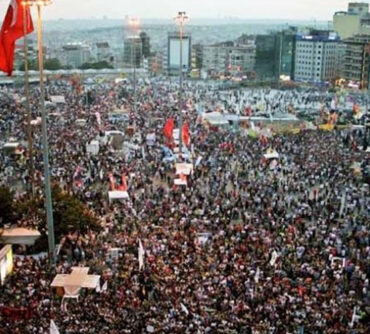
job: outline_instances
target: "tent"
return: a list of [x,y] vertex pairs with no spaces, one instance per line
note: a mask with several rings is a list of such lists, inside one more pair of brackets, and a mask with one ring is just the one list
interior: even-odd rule
[[60,288],[64,288],[64,294],[63,298],[74,298],[78,299],[81,288],[85,288],[94,289],[100,284],[100,275],[88,275],[89,267],[72,267],[72,272],[68,275],[64,274],[60,274],[56,276],[51,284],[51,287]]
[[97,155],[99,152],[99,141],[93,140],[95,141],[92,141],[86,145],[86,152],[91,154],[93,155]]
[[109,203],[112,203],[112,201],[117,200],[125,199],[129,199],[129,195],[128,195],[127,191],[109,191],[108,194],[109,199]]
[[265,155],[264,153],[264,158],[267,159],[279,159],[279,154],[275,151],[268,151]]
[[25,245],[33,245],[37,239],[41,236],[40,232],[36,230],[32,230],[24,228],[11,228],[9,229],[5,229],[1,231],[0,232],[0,241],[4,243],[10,244]]
[[50,100],[52,103],[59,104],[65,104],[66,102],[65,97],[63,96],[50,96]]

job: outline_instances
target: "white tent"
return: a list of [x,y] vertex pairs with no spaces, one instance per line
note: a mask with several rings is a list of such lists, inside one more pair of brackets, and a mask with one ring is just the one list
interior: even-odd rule
[[265,154],[264,153],[264,158],[267,159],[279,159],[279,154],[275,151],[271,152],[269,152]]
[[93,155],[97,155],[99,152],[99,141],[93,140],[95,141],[92,141],[86,145],[86,152],[91,154]]
[[109,203],[112,203],[112,201],[117,200],[125,199],[129,199],[129,195],[128,195],[127,191],[109,191],[108,194],[109,199]]
[[50,100],[52,103],[59,104],[65,104],[66,102],[65,97],[63,96],[50,96]]

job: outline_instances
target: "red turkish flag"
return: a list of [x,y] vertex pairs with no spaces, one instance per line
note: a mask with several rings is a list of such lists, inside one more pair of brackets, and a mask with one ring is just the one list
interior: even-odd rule
[[13,70],[14,62],[14,57],[15,41],[24,36],[24,23],[26,26],[26,34],[32,33],[34,29],[30,11],[28,7],[26,9],[26,22],[24,22],[24,15],[23,11],[24,9],[21,3],[21,0],[11,0],[10,4],[3,23],[0,34],[0,70],[8,74],[8,76],[11,76]]
[[171,139],[173,138],[174,120],[173,118],[169,118],[166,123],[163,130],[164,136],[169,139]]

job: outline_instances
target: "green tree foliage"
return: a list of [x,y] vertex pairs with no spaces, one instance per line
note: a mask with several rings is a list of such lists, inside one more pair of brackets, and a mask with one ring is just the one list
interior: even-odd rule
[[[28,69],[31,70],[36,70],[37,72],[38,68],[38,61],[36,60],[30,59],[28,62]],[[19,70],[21,71],[25,71],[25,66],[24,62],[19,66]]]
[[[45,59],[44,62],[44,69],[47,70],[56,70],[65,69],[69,69],[72,67],[64,66],[61,64],[59,59],[55,58],[51,58],[49,59]],[[36,72],[39,68],[38,65],[38,61],[35,59],[31,59],[28,63],[29,70],[36,70]],[[25,69],[25,65],[24,62],[19,66],[19,70],[22,71],[26,70]]]
[[0,227],[3,227],[4,224],[13,223],[16,217],[14,210],[14,202],[13,195],[9,189],[10,188],[4,187],[0,187]]
[[80,66],[79,69],[85,70],[86,69],[111,69],[114,67],[111,65],[106,61],[98,61],[100,62],[89,63],[85,63]]
[[60,59],[55,58],[51,58],[44,61],[44,68],[47,70],[57,70],[64,69],[64,68],[61,64],[59,60]]
[[[75,197],[63,191],[57,186],[52,187],[53,212],[55,235],[55,240],[57,244],[65,235],[78,231],[81,233],[85,233],[90,230],[98,231],[100,227],[98,220],[87,207]],[[48,246],[47,237],[47,230],[46,215],[44,207],[44,202],[43,198],[39,197],[25,202],[19,203],[18,208],[19,214],[24,217],[36,217],[39,222],[38,226],[36,228],[41,232],[41,237],[30,251],[33,253],[35,252],[46,251]]]

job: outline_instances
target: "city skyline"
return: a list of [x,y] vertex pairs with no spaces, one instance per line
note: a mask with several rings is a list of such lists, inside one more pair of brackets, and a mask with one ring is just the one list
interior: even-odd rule
[[[176,2],[169,0],[159,0],[155,1],[143,0],[137,0],[134,5],[127,3],[117,3],[112,1],[112,6],[107,6],[107,0],[82,0],[77,3],[73,0],[54,0],[51,6],[45,8],[44,18],[47,20],[64,19],[82,19],[101,18],[106,17],[112,19],[124,18],[126,15],[139,17],[145,19],[170,19],[180,10],[186,11],[191,18],[198,19],[211,19],[232,17],[240,19],[273,19],[282,20],[286,19],[305,20],[331,20],[335,11],[347,10],[348,0],[327,0],[323,2],[320,0],[302,0],[298,2],[294,0],[260,0],[257,2],[250,0],[246,0],[242,2],[239,0],[189,0],[182,2]],[[3,0],[0,10],[0,17],[4,17],[6,11],[10,0]],[[147,10],[150,5],[150,11]]]

